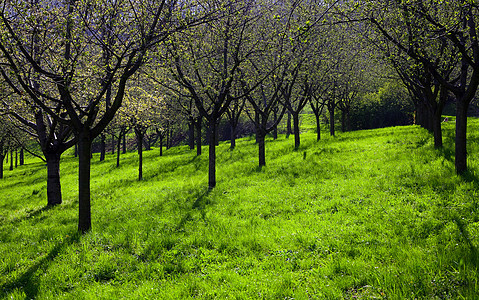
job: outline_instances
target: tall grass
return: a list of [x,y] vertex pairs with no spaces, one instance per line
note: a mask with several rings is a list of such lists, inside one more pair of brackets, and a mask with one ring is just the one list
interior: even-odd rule
[[83,236],[77,235],[77,161],[68,153],[64,155],[61,167],[63,204],[51,209],[46,208],[45,164],[30,158],[26,165],[5,173],[5,178],[0,183],[0,295],[5,298],[74,299],[149,298],[166,299],[213,298],[254,299],[475,299],[479,293],[477,247],[479,242],[478,187],[478,121],[470,120],[469,157],[470,171],[464,176],[455,176],[453,158],[453,123],[444,123],[446,148],[435,151],[431,135],[418,127],[410,126],[344,133],[316,142],[314,131],[305,118],[300,148],[295,151],[293,137],[267,140],[267,167],[257,169],[257,150],[253,139],[240,139],[232,152],[226,142],[219,145],[217,153],[217,188],[207,191],[207,155],[197,156],[185,147],[171,148],[160,158],[158,148],[144,153],[144,181],[137,182],[137,157],[134,152],[122,156],[122,165],[116,169],[114,155],[100,163],[95,155],[92,167],[92,195],[93,231]]

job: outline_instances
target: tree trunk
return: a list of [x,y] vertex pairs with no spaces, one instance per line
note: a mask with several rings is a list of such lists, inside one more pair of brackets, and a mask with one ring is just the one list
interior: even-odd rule
[[142,139],[143,141],[142,142],[145,148],[145,151],[149,151],[151,150],[151,146],[150,139],[146,138],[145,139],[145,134],[142,134],[143,138]]
[[105,160],[106,150],[106,139],[105,134],[102,133],[100,136],[101,142],[100,157],[100,161],[104,161]]
[[295,143],[295,149],[298,149],[300,145],[300,136],[299,119],[299,113],[294,113],[293,116],[293,124]]
[[467,117],[468,103],[461,99],[457,99],[456,106],[456,126],[455,149],[455,166],[457,174],[461,174],[467,171],[467,147],[466,149],[467,141]]
[[230,149],[234,149],[236,145],[236,126],[235,126],[232,124],[230,124],[231,136],[231,142]]
[[83,233],[88,232],[91,228],[91,216],[90,193],[91,151],[92,142],[89,131],[85,132],[81,132],[79,135],[78,142],[79,168],[79,217],[78,230]]
[[117,168],[120,167],[120,156],[121,140],[121,132],[120,135],[116,144],[117,150],[117,159],[116,166]]
[[335,125],[334,112],[334,107],[328,107],[328,108],[330,115],[330,134],[331,136],[335,136],[335,128],[334,123]]
[[433,108],[432,107],[428,107],[427,112],[427,130],[431,132],[432,134],[434,131],[435,113]]
[[45,156],[47,163],[47,206],[54,206],[62,203],[62,199],[60,177],[60,154],[56,153],[50,153]]
[[15,168],[18,168],[18,149],[15,149]]
[[442,119],[442,109],[437,108],[434,112],[433,122],[434,142],[434,146],[436,149],[441,148],[443,147],[442,136],[442,131],[441,127]]
[[126,154],[127,150],[126,143],[126,132],[124,132],[122,138],[122,153],[125,154]]
[[426,109],[425,105],[422,100],[421,102],[418,103],[416,113],[417,116],[416,119],[417,124],[421,126],[423,128],[427,129],[427,124]]
[[292,132],[291,123],[291,114],[288,110],[287,117],[288,115],[287,120],[287,127],[286,138],[290,138],[289,137]]
[[260,120],[260,115],[256,110],[255,112],[255,123],[254,121],[255,129],[255,143],[258,144],[259,142],[260,126],[259,128]]
[[0,179],[3,179],[4,175],[3,176],[4,167],[4,163],[5,155],[1,154],[0,155]]
[[168,150],[170,147],[171,140],[170,133],[170,125],[168,124],[166,131],[166,149]]
[[209,122],[209,175],[208,186],[210,190],[213,189],[216,185],[216,171],[215,167],[216,163],[216,119],[212,117],[211,116],[211,120]]
[[160,156],[163,156],[163,147],[164,135],[162,134],[161,133],[159,138],[160,142],[160,147],[159,145],[160,149]]
[[9,170],[12,171],[14,168],[13,159],[14,161],[13,154],[13,150],[10,150],[10,166]]
[[259,166],[260,168],[266,165],[265,154],[265,133],[260,130],[259,129],[257,133],[258,139],[258,150]]
[[277,109],[274,109],[273,112],[274,125],[273,130],[273,138],[275,141],[278,137],[277,122],[278,122],[277,117]]
[[350,113],[350,109],[349,109],[347,110],[346,111],[346,131],[351,131],[351,117],[350,119],[351,114]]
[[341,114],[341,130],[342,132],[346,132],[347,131],[346,128],[346,115],[344,109]]
[[202,121],[201,117],[198,117],[195,123],[196,127],[196,142],[197,152],[197,156],[200,156],[201,154],[201,147],[202,147],[201,143],[202,139],[201,134],[201,126]]
[[116,143],[115,142],[115,135],[113,134],[111,134],[111,154],[114,154],[115,152]]
[[219,120],[217,124],[215,127],[215,145],[218,146],[219,146],[219,139],[220,141],[219,134],[219,129],[218,131],[219,125]]
[[140,130],[135,129],[135,131],[137,138],[137,144],[139,161],[138,172],[138,179],[140,182],[143,178],[142,173],[142,167],[143,159],[142,155],[143,149],[143,132]]
[[76,158],[78,155],[78,144],[75,144],[74,147],[74,157]]
[[320,115],[315,113],[316,124],[317,136],[317,140],[318,142],[321,138],[320,123]]
[[189,142],[189,146],[190,150],[193,150],[195,146],[195,138],[194,134],[195,128],[195,123],[193,118],[191,118],[189,119],[188,128]]
[[24,150],[22,147],[20,150],[20,166],[23,166],[24,164]]

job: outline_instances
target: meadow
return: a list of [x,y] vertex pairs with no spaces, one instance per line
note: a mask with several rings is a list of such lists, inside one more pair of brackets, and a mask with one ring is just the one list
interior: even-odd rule
[[63,204],[52,208],[46,207],[46,168],[44,162],[28,157],[27,164],[12,171],[5,170],[5,177],[0,184],[0,297],[7,299],[387,299],[477,299],[479,295],[478,247],[479,243],[479,121],[471,119],[468,132],[469,171],[460,177],[454,173],[454,122],[443,123],[445,149],[434,150],[432,135],[417,126],[409,126],[341,133],[334,137],[324,134],[321,141],[316,141],[314,132],[305,118],[300,148],[294,151],[294,138],[281,135],[278,140],[266,140],[266,167],[257,168],[257,148],[252,137],[239,139],[235,149],[230,151],[228,142],[219,143],[217,154],[217,187],[209,192],[207,188],[207,150],[199,157],[185,146],[170,148],[161,158],[157,148],[144,152],[143,181],[137,181],[137,155],[133,152],[122,155],[120,168],[116,168],[116,156],[109,154],[102,163],[95,154],[92,166],[92,231],[84,235],[77,234],[77,161],[69,151],[63,155],[61,166]]

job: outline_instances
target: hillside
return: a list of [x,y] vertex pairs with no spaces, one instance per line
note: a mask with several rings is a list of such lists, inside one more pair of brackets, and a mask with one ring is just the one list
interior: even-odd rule
[[220,144],[217,151],[217,188],[207,192],[207,152],[200,157],[185,147],[170,148],[160,158],[158,148],[144,153],[143,181],[137,182],[137,157],[135,153],[123,154],[120,168],[115,167],[115,156],[110,154],[103,163],[95,155],[92,167],[92,232],[82,236],[77,234],[77,163],[70,153],[64,155],[61,166],[63,205],[46,209],[46,166],[30,157],[26,165],[5,173],[0,187],[0,297],[12,299],[36,298],[41,299],[186,299],[190,298],[211,299],[420,299],[475,298],[479,292],[478,254],[479,236],[478,120],[470,120],[469,134],[470,172],[462,177],[455,175],[453,157],[453,122],[444,124],[445,150],[434,150],[431,136],[419,127],[411,126],[343,133],[333,138],[325,135],[316,143],[314,130],[308,130],[301,137],[301,147],[294,152],[294,137],[266,141],[266,168],[257,169],[257,150],[253,139],[240,139],[232,152],[227,142]]

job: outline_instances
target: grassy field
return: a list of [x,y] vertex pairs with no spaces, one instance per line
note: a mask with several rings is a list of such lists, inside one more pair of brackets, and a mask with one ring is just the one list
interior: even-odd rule
[[294,137],[266,141],[267,167],[257,169],[257,150],[253,139],[240,139],[234,152],[225,141],[217,149],[217,189],[207,192],[207,151],[200,157],[185,147],[171,148],[160,158],[158,148],[144,153],[144,181],[137,182],[137,157],[134,152],[122,156],[122,166],[116,169],[114,156],[110,155],[101,163],[95,155],[92,167],[92,231],[84,236],[77,235],[77,162],[69,152],[64,155],[61,168],[63,205],[46,209],[46,168],[44,163],[33,159],[13,171],[6,170],[0,185],[0,297],[11,299],[227,299],[477,299],[479,295],[478,247],[479,243],[479,146],[479,122],[471,119],[468,144],[470,172],[461,177],[454,174],[453,122],[445,124],[444,150],[434,150],[431,136],[419,127],[409,126],[338,134],[334,139],[323,134],[324,139],[316,143],[314,130],[310,128],[301,136],[302,146],[294,152]]

